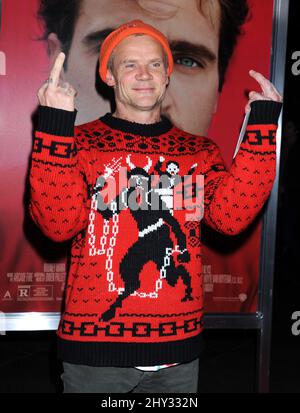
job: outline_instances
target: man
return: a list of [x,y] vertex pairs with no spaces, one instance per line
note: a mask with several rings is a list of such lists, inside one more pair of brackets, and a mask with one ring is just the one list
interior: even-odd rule
[[[217,231],[230,235],[240,232],[253,220],[269,195],[275,176],[276,151],[275,142],[276,124],[281,108],[281,97],[272,84],[259,73],[251,72],[262,88],[262,93],[252,92],[246,109],[252,108],[245,137],[231,169],[227,172],[217,147],[210,139],[189,134],[177,128],[161,115],[163,101],[173,68],[173,59],[166,37],[155,28],[137,20],[122,25],[107,37],[101,47],[99,72],[103,81],[115,91],[116,111],[74,129],[76,90],[70,84],[59,81],[65,56],[60,52],[48,79],[39,91],[39,124],[34,144],[30,177],[31,189],[30,213],[35,221],[49,237],[57,241],[73,238],[71,265],[67,284],[65,308],[58,331],[59,355],[64,361],[64,383],[66,392],[109,392],[176,393],[197,391],[198,357],[200,353],[203,309],[201,277],[197,270],[201,267],[201,243],[193,237],[198,223],[187,219],[188,207],[170,209],[158,194],[158,208],[153,208],[156,187],[151,178],[160,163],[177,165],[175,173],[182,177],[195,171],[205,179],[204,204],[204,221]],[[128,181],[119,185],[115,195],[104,191],[119,180],[125,167]],[[177,189],[184,194],[188,191],[189,183]],[[154,371],[144,372],[134,366],[150,367]],[[145,205],[139,208],[141,193]],[[196,193],[202,190],[196,186]]]
[[158,28],[169,40],[174,60],[174,70],[172,82],[168,88],[162,107],[163,113],[178,127],[191,133],[206,135],[217,106],[218,98],[223,86],[225,74],[243,24],[248,13],[247,0],[191,0],[187,1],[175,0],[100,0],[41,0],[39,14],[45,25],[44,37],[47,41],[52,65],[60,50],[67,54],[64,69],[66,79],[80,92],[77,101],[78,112],[77,123],[80,124],[94,119],[99,113],[104,113],[111,110],[113,97],[110,90],[97,77],[97,60],[99,53],[99,47],[106,36],[123,21],[128,21],[133,18],[140,19]]
[[[155,26],[166,35],[169,41],[174,60],[174,69],[171,83],[168,88],[162,107],[162,113],[177,127],[191,133],[206,136],[217,107],[225,79],[225,75],[248,13],[248,0],[242,0],[100,0],[41,0],[39,12],[45,27],[43,38],[47,41],[51,64],[61,50],[66,53],[66,58],[64,66],[65,78],[80,92],[77,99],[78,114],[75,123],[80,124],[94,119],[98,114],[114,110],[114,98],[111,90],[97,76],[97,60],[101,43],[106,35],[122,22],[137,18]],[[237,237],[226,243],[227,251],[220,247],[219,237],[203,231],[204,253],[203,263],[212,265],[211,277],[215,274],[231,274],[233,279],[239,276],[243,284],[214,284],[213,292],[206,292],[206,307],[208,311],[235,311],[255,312],[258,276],[258,247],[260,236],[260,229],[256,224],[256,233],[249,237],[249,231],[243,235],[243,242]],[[223,135],[222,140],[217,141],[224,152],[225,160],[230,164],[235,142],[231,139],[223,147],[221,143],[228,140],[227,135]],[[217,299],[228,295],[233,298],[225,301]],[[238,296],[248,298],[243,302],[239,301]]]

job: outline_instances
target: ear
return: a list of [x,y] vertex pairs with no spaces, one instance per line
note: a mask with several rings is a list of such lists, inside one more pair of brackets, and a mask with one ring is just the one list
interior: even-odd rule
[[[62,46],[60,41],[55,33],[50,33],[47,39],[48,45],[48,50],[50,61],[50,67],[52,67],[58,55],[62,50]],[[64,69],[62,69],[62,73],[64,74]]]
[[107,69],[106,78],[106,84],[109,86],[114,87],[116,84],[115,78],[111,70],[109,69]]

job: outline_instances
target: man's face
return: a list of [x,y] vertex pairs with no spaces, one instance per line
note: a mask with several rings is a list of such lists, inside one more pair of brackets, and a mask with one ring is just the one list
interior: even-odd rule
[[[110,103],[96,87],[97,65],[99,54],[99,41],[103,40],[105,29],[113,29],[125,22],[135,19],[140,19],[152,25],[164,33],[169,40],[175,64],[165,98],[162,105],[162,110],[173,122],[177,126],[191,133],[206,135],[212,116],[216,109],[218,94],[218,62],[220,7],[218,1],[209,2],[203,1],[204,15],[198,10],[198,0],[83,0],[82,10],[75,26],[75,30],[68,58],[66,78],[78,91],[76,106],[78,110],[77,120],[78,124],[92,120],[107,112],[111,111]],[[50,49],[54,58],[60,47],[59,43],[53,42],[54,37],[50,35]],[[208,9],[208,3],[212,8]]]
[[112,69],[108,71],[107,79],[107,83],[114,88],[117,107],[121,105],[125,109],[129,110],[150,111],[159,106],[163,99],[168,81],[167,71],[164,65],[164,53],[160,44],[151,37],[144,35],[142,36],[130,36],[120,42],[113,52],[113,65]]

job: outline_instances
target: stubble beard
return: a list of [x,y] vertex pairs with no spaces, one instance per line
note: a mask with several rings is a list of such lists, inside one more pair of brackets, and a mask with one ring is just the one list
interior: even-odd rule
[[155,109],[158,107],[160,107],[164,98],[166,93],[166,89],[158,96],[153,104],[148,106],[144,106],[140,105],[136,102],[129,96],[129,99],[127,100],[123,98],[121,93],[119,93],[120,88],[120,84],[118,82],[115,87],[115,95],[118,96],[118,100],[124,105],[128,105],[135,109],[137,109],[141,111],[150,111]]

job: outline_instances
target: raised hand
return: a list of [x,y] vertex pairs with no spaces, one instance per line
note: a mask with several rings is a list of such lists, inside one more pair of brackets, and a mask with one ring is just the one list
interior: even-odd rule
[[75,107],[75,97],[77,93],[75,89],[67,82],[63,82],[61,78],[61,74],[64,62],[66,55],[62,52],[60,52],[57,57],[52,68],[48,79],[44,83],[41,87],[38,92],[38,97],[40,105],[70,111],[74,111]]
[[248,112],[250,109],[250,104],[255,101],[258,100],[269,100],[271,101],[282,102],[282,97],[273,84],[260,73],[253,70],[249,71],[250,76],[254,78],[259,84],[261,88],[261,93],[259,93],[255,91],[251,91],[249,94],[249,100],[246,106],[245,107],[245,112]]

